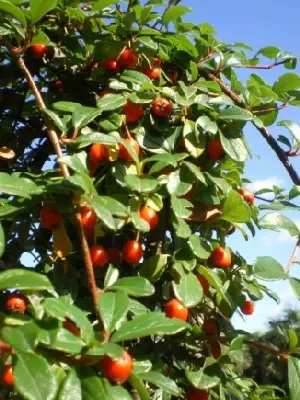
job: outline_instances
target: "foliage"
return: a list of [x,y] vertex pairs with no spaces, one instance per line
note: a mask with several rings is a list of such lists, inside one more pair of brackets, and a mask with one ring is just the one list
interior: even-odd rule
[[[246,299],[257,301],[266,295],[278,299],[261,281],[289,279],[296,296],[300,297],[299,279],[291,278],[275,258],[259,256],[252,266],[238,253],[226,246],[226,237],[237,229],[248,239],[257,229],[286,230],[291,236],[299,237],[299,228],[281,211],[299,209],[294,201],[299,195],[300,180],[288,161],[288,155],[297,154],[300,140],[298,126],[291,121],[276,122],[288,132],[274,140],[265,128],[275,124],[280,109],[287,105],[299,106],[300,75],[290,71],[296,68],[297,57],[274,47],[265,47],[250,57],[251,48],[243,43],[228,44],[216,39],[213,27],[209,23],[191,24],[183,18],[190,10],[178,1],[96,0],[83,4],[76,0],[0,0],[0,62],[1,90],[0,116],[1,124],[0,147],[0,223],[1,366],[13,364],[14,387],[4,386],[3,391],[8,398],[37,400],[100,399],[159,399],[184,398],[186,389],[192,387],[206,392],[215,399],[258,399],[265,390],[275,399],[279,389],[260,387],[253,379],[239,376],[236,368],[243,362],[243,346],[255,343],[247,332],[237,332],[230,323],[231,316],[242,308]],[[243,130],[247,123],[252,124],[277,154],[295,184],[287,195],[278,186],[256,192],[257,197],[272,192],[274,200],[257,206],[238,192],[248,182],[243,175],[245,162],[251,154]],[[125,349],[134,357],[134,370],[122,386],[109,381],[101,365],[106,356],[118,361]],[[244,84],[239,79],[237,69],[257,67],[263,58],[272,59],[273,65],[288,68],[272,86],[254,72]],[[296,400],[300,387],[300,366],[294,345],[288,351],[290,398]],[[10,292],[22,294],[28,304],[25,314],[17,313],[17,304],[6,305]],[[155,212],[149,220],[140,217],[139,210],[146,205]],[[165,305],[175,297],[180,303],[174,301],[164,314]],[[273,348],[263,346],[274,356]],[[90,253],[88,246],[98,246]],[[107,251],[114,247],[114,257]],[[157,68],[155,74],[146,70]]]

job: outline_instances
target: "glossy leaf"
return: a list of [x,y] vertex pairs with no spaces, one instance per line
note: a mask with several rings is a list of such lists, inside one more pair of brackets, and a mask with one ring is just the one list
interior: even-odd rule
[[10,269],[0,273],[0,290],[11,289],[15,288],[21,290],[42,291],[46,291],[50,293],[55,295],[55,291],[52,285],[47,276],[31,271],[24,269]]
[[58,397],[58,400],[80,400],[82,399],[81,388],[81,383],[76,371],[77,370],[71,369],[68,373],[60,389]]
[[40,20],[43,16],[56,7],[58,0],[47,0],[46,2],[42,2],[38,0],[30,0],[30,6],[32,23],[34,24]]
[[274,280],[286,279],[287,277],[286,273],[285,273],[283,268],[276,259],[272,258],[274,257],[269,257],[265,256],[267,257],[258,257],[255,261],[253,267],[253,271],[255,276],[260,279],[267,280],[271,281]]
[[186,323],[178,319],[171,319],[166,317],[160,312],[152,312],[146,314],[135,317],[133,320],[126,323],[116,332],[113,335],[111,339],[114,342],[118,342],[135,339],[147,336],[154,335],[172,335],[180,332],[188,328],[190,326]]
[[151,296],[154,292],[154,288],[148,280],[143,277],[134,276],[132,277],[125,277],[117,280],[117,282],[112,286],[110,286],[110,289],[123,291],[127,294],[132,296],[137,297]]
[[52,370],[46,359],[39,355],[17,351],[17,356],[16,363],[14,367],[14,373],[15,387],[18,393],[19,393],[27,400],[54,400],[56,397],[58,386],[56,379]]
[[116,329],[119,322],[125,317],[128,310],[129,303],[129,299],[127,295],[123,292],[118,292],[114,293],[110,292],[111,293],[103,293],[99,298],[99,308],[101,317],[103,321],[105,331],[109,333]]

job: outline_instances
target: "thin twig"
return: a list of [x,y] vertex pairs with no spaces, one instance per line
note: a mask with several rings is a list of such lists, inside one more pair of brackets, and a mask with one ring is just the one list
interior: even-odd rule
[[262,201],[269,203],[274,203],[272,202],[276,199],[268,199],[261,197],[257,195],[255,195],[255,198]]
[[[300,178],[296,171],[292,165],[285,151],[279,146],[277,142],[264,126],[260,127],[256,126],[253,122],[253,124],[265,139],[270,147],[272,148],[290,176],[292,180],[296,185],[300,185]],[[201,74],[210,80],[214,81],[219,84],[220,87],[223,92],[232,99],[235,104],[244,109],[251,111],[249,108],[239,96],[239,95],[234,92],[228,87],[226,85],[223,81],[212,73],[205,70],[199,66]]]
[[282,65],[289,61],[293,60],[293,58],[291,57],[271,64],[265,65],[237,65],[234,67],[241,68],[254,69],[265,70],[269,70],[277,66]]
[[288,274],[292,266],[296,261],[297,259],[297,255],[300,245],[300,236],[299,236],[295,245],[294,249],[287,266],[285,270]]
[[283,103],[283,104],[276,107],[272,107],[267,109],[255,110],[251,110],[252,113],[256,115],[258,115],[268,113],[274,111],[279,111],[283,109],[289,105],[289,102],[288,102]]

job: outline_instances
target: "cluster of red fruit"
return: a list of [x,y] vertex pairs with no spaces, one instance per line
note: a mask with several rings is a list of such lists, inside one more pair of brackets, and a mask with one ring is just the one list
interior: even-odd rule
[[[122,259],[129,264],[135,264],[139,262],[143,256],[143,249],[141,243],[137,240],[129,240],[124,245],[121,252],[118,248],[114,247],[106,249],[102,246],[98,245],[92,245],[90,248],[91,259],[94,267],[104,267],[110,262],[114,264],[121,264]],[[50,205],[42,207],[40,214],[40,219],[43,226],[48,229],[54,229],[62,223],[63,218],[61,213],[54,207]],[[92,239],[91,242],[93,242],[94,229],[97,223],[97,217],[92,207],[87,205],[80,208],[80,212],[82,225],[87,237]],[[147,222],[151,229],[155,229],[159,223],[159,216],[152,208],[145,205],[139,211],[140,218]]]

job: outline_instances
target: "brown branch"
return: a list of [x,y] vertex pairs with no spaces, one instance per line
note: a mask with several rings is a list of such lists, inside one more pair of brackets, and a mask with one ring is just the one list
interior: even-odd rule
[[[93,301],[94,308],[97,316],[99,316],[98,306],[99,294],[95,279],[94,272],[87,240],[82,225],[80,213],[75,213],[75,221],[78,231],[80,239],[86,271],[87,273],[89,285]],[[39,108],[43,112],[46,108],[46,106],[40,92],[37,87],[33,78],[30,72],[25,65],[24,61],[21,57],[17,57],[17,64],[19,68],[23,73],[28,83],[28,84],[34,95]],[[54,129],[53,129],[51,121],[48,118],[44,112],[43,114],[44,118],[47,128],[48,136],[51,142],[58,157],[62,157],[63,155],[58,136]],[[68,178],[70,174],[69,170],[66,164],[59,160],[59,162],[61,173],[64,178]]]
[[299,250],[300,244],[300,236],[299,236],[295,245],[294,249],[287,266],[285,270],[288,274],[292,266],[296,261],[297,257],[297,254]]
[[290,157],[298,157],[300,154],[300,150],[299,148],[297,149],[293,149],[289,151],[286,152],[287,156]]
[[290,352],[285,352],[281,350],[276,349],[263,343],[256,342],[248,340],[245,340],[244,343],[248,345],[250,347],[259,349],[266,353],[271,354],[277,357],[282,361],[287,361],[289,353]]
[[[29,70],[27,68],[24,61],[21,57],[17,57],[17,64],[19,68],[23,73],[25,77],[28,82],[29,86],[33,93],[35,97],[37,103],[39,107],[42,112],[47,108],[42,97]],[[62,157],[63,155],[60,145],[58,137],[55,131],[52,127],[51,123],[43,112],[45,121],[47,126],[48,136],[58,157]],[[60,161],[59,162],[61,173],[64,178],[68,178],[70,175],[67,165]]]
[[282,65],[289,61],[293,60],[293,58],[291,57],[289,58],[287,58],[284,60],[279,61],[271,64],[265,65],[249,65],[251,64],[243,65],[238,65],[234,67],[241,68],[253,69],[264,70],[269,70],[277,66]]
[[268,113],[274,111],[279,111],[283,109],[289,105],[289,102],[286,102],[281,105],[276,107],[272,107],[267,109],[257,110],[251,110],[252,113],[256,115],[258,115]]
[[[292,180],[296,185],[300,185],[300,178],[296,171],[289,160],[288,156],[284,150],[280,147],[275,139],[271,135],[265,127],[258,127],[253,123],[256,128],[261,134],[265,139],[270,147],[272,148],[290,176]],[[223,81],[212,73],[208,72],[201,68],[200,69],[201,73],[207,78],[218,83],[223,92],[232,99],[235,104],[244,109],[251,111],[249,108],[239,96],[239,95],[234,92],[228,87],[226,85]]]
[[267,199],[257,195],[255,195],[255,198],[262,201],[269,203],[273,203],[273,202],[275,199],[270,200],[272,199]]

